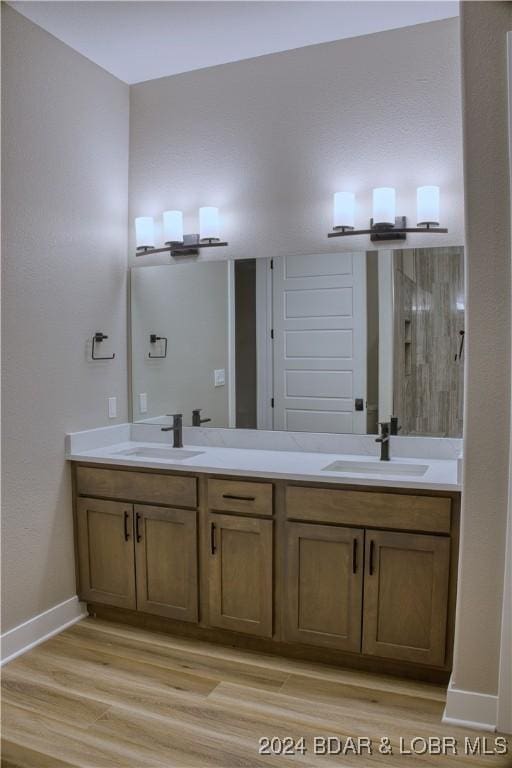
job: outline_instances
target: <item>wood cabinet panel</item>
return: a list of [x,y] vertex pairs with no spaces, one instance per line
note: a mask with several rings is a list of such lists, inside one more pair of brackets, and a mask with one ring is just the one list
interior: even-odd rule
[[299,486],[288,486],[286,490],[286,510],[287,518],[343,525],[363,526],[424,531],[424,532],[449,533],[451,522],[451,499],[447,498],[376,492],[325,489]]
[[135,502],[144,502],[162,504],[179,507],[192,508],[197,507],[197,480],[194,476],[171,475],[163,475],[147,472],[117,470],[78,466],[76,473],[77,494],[110,498],[125,499]]
[[198,621],[197,549],[197,531],[196,512],[189,510],[166,509],[144,505],[135,505],[136,567],[137,605],[139,610],[185,621]]
[[272,637],[273,591],[273,521],[210,513],[208,517],[210,540],[209,563],[209,621],[212,626],[268,637]]
[[450,558],[450,541],[448,537],[377,531],[368,530],[366,534],[366,564],[364,590],[363,653],[407,661],[435,665],[443,665],[445,654]]
[[273,512],[273,487],[271,483],[250,482],[234,480],[209,479],[208,484],[208,505],[210,509],[220,511],[229,511],[238,513],[251,514],[259,516],[271,516]]
[[80,579],[80,597],[86,600],[95,601],[126,608],[136,608],[134,547],[133,540],[133,505],[117,502],[83,498],[78,500],[77,512],[78,563]]
[[285,640],[335,648],[359,653],[361,646],[361,616],[362,608],[364,531],[357,529],[296,523],[288,523],[286,527],[287,545],[286,580],[286,609]]

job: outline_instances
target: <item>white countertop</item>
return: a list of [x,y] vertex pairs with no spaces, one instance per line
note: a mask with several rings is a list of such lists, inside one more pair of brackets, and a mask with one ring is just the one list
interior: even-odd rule
[[[73,461],[105,465],[113,465],[240,476],[342,484],[449,491],[459,491],[461,487],[458,477],[458,462],[456,458],[392,457],[390,462],[383,466],[378,457],[352,453],[341,453],[242,448],[185,443],[184,450],[196,451],[198,455],[182,460],[125,455],[125,451],[148,448],[163,448],[162,441],[146,442],[128,440],[86,448],[87,444],[73,439],[72,435],[67,438],[66,458]],[[370,465],[369,470],[341,472],[325,470],[334,461],[361,463]],[[392,474],[393,467],[398,465],[402,467],[419,465],[428,467],[423,475]],[[117,436],[129,437],[129,433],[118,431]],[[371,464],[376,464],[376,472],[371,472]]]

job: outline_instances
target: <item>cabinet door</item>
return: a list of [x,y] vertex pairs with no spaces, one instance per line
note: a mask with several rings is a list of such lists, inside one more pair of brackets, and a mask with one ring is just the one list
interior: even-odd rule
[[366,563],[364,595],[363,652],[372,655],[432,665],[443,665],[445,658],[445,645],[448,599],[450,549],[449,537],[367,530],[366,535]]
[[80,595],[81,599],[127,608],[136,608],[133,527],[133,505],[118,502],[81,498],[77,502],[78,551],[80,582]]
[[357,652],[361,650],[361,619],[362,607],[364,530],[358,529],[309,524],[289,523],[287,527],[286,604],[287,617],[285,628],[287,640]]
[[273,586],[272,582],[273,564],[273,522],[268,520],[216,514],[210,513],[208,517],[210,541],[209,568],[209,619],[212,626],[268,637],[272,637]]
[[197,551],[196,512],[191,510],[169,509],[144,505],[135,505],[134,510],[135,514],[137,606],[138,610],[181,620],[198,622]]

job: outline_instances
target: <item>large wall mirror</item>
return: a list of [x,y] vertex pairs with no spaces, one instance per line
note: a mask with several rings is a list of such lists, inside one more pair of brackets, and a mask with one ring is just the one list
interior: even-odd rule
[[358,434],[377,433],[379,422],[397,415],[402,435],[462,436],[464,328],[464,272],[462,247],[426,248],[306,255],[226,261],[201,261],[132,269],[131,288],[133,421],[169,424],[169,414],[182,413],[186,426],[201,417],[202,426]]

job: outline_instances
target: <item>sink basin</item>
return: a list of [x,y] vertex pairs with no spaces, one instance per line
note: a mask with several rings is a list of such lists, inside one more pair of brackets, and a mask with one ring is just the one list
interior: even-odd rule
[[147,458],[166,459],[172,461],[181,461],[195,457],[205,453],[201,451],[192,451],[184,449],[167,447],[146,447],[142,446],[140,447],[119,451],[116,455],[130,456],[134,457]]
[[334,462],[323,468],[323,471],[346,473],[369,474],[408,476],[415,476],[420,477],[424,475],[428,469],[428,465],[406,463],[379,461],[364,461],[340,460]]

